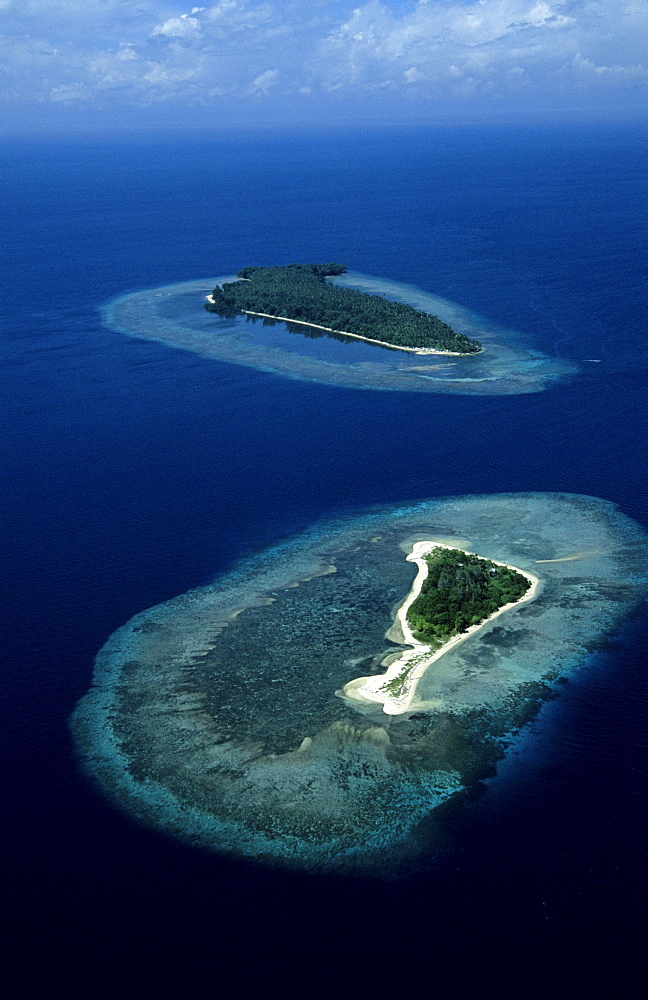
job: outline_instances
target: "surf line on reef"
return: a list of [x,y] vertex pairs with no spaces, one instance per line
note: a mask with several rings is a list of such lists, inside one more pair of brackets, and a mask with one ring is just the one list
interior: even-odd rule
[[[474,355],[431,348],[416,348],[399,345],[336,329],[306,321],[249,310],[241,310],[245,315],[256,316],[298,325],[306,326],[349,337],[396,350],[400,350],[421,355],[434,355],[464,357],[470,357]],[[215,303],[211,293],[204,298],[211,303]],[[484,348],[480,348],[475,354],[480,353]]]
[[[414,544],[411,553],[405,558],[417,565],[418,571],[410,592],[398,611],[396,619],[405,641],[411,648],[405,651],[390,665],[384,674],[357,678],[345,684],[340,693],[343,697],[361,703],[381,703],[383,713],[390,715],[400,715],[411,709],[418,683],[430,666],[448,652],[456,648],[505,612],[524,603],[528,603],[536,597],[540,583],[539,578],[533,574],[507,563],[491,559],[495,565],[506,567],[525,577],[530,583],[529,589],[517,600],[502,606],[481,622],[452,637],[440,647],[434,649],[416,638],[409,625],[407,617],[409,609],[420,593],[429,571],[425,556],[437,548],[456,550],[469,554],[469,550],[445,543],[424,540]],[[390,692],[389,685],[398,678],[402,678],[398,693]]]

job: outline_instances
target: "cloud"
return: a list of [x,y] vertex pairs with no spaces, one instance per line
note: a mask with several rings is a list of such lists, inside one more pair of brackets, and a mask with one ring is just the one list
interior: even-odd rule
[[92,90],[82,83],[74,83],[72,84],[62,85],[52,88],[49,95],[52,101],[56,103],[67,102],[85,101],[92,96]]
[[[640,12],[636,0],[612,4],[606,0],[539,0],[473,0],[467,3],[421,0],[409,11],[396,16],[387,2],[368,0],[323,40],[317,54],[317,72],[330,89],[372,89],[385,72],[397,72],[410,92],[432,97],[498,92],[504,96],[524,84],[546,91],[559,83],[556,73],[563,66],[583,74],[573,62],[577,54],[603,46],[621,55],[633,47],[632,33],[639,19],[648,28],[647,7]],[[563,89],[568,86],[568,74],[565,70],[559,85]]]
[[175,101],[180,108],[230,101],[255,105],[269,97],[316,107],[318,100],[374,100],[380,95],[409,102],[477,102],[482,98],[541,100],[552,94],[561,99],[570,94],[600,96],[646,85],[645,37],[648,32],[648,4],[643,0],[369,0],[358,4],[352,0],[223,0],[202,6],[167,0],[0,0],[0,103],[14,107],[48,103],[113,102],[115,107],[150,105],[158,100]]
[[[180,17],[170,18],[162,24],[157,25],[152,32],[152,37],[159,36],[164,36],[170,38],[195,38],[200,34],[201,28],[200,21],[189,14],[182,14]],[[197,13],[204,8],[194,8],[192,13]]]
[[115,55],[115,60],[123,62],[137,60],[138,56],[134,48],[129,43],[121,43],[119,48]]
[[403,76],[406,83],[411,84],[421,82],[425,80],[425,76],[419,71],[417,67],[413,66],[403,72]]
[[252,82],[249,88],[249,93],[258,96],[266,95],[272,87],[276,85],[280,75],[278,69],[269,69],[257,76]]
[[585,79],[592,78],[600,78],[608,74],[619,79],[635,80],[648,77],[648,67],[637,65],[626,66],[616,65],[596,65],[591,59],[585,58],[578,52],[572,61],[571,65],[575,72]]

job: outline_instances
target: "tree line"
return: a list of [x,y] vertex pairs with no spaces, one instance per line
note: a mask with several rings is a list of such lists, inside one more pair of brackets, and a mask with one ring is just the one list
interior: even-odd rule
[[529,590],[530,582],[526,577],[514,570],[460,550],[437,548],[425,557],[429,571],[419,595],[408,609],[407,618],[412,629],[423,641],[442,642],[474,625],[479,624],[504,605],[518,600]]
[[238,281],[225,283],[212,291],[213,302],[206,303],[205,308],[222,315],[235,315],[248,310],[320,325],[341,333],[346,332],[400,346],[437,349],[469,354],[475,353],[481,349],[480,343],[456,332],[439,318],[402,303],[392,302],[380,296],[336,286],[326,281],[326,277],[345,273],[346,266],[335,263],[323,264],[294,264],[283,267],[245,267],[237,273]]

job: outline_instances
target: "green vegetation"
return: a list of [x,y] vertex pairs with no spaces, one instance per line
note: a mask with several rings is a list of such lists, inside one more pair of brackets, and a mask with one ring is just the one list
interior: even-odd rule
[[404,691],[407,678],[412,668],[410,664],[407,664],[399,674],[394,677],[389,681],[382,685],[382,690],[394,698],[398,698]]
[[325,277],[343,274],[347,270],[343,264],[294,264],[283,267],[246,267],[236,274],[240,281],[226,283],[212,291],[213,302],[205,303],[208,311],[230,316],[249,311],[287,317],[294,321],[317,324],[341,333],[346,332],[402,347],[427,348],[470,354],[478,352],[481,348],[480,343],[456,332],[437,317],[401,303],[392,302],[380,296],[336,286],[327,282]]
[[421,592],[409,608],[407,618],[412,629],[422,641],[434,643],[442,642],[474,625],[479,624],[504,605],[519,600],[531,586],[528,579],[516,571],[457,549],[434,548],[425,558],[428,565],[428,575],[423,584]]
[[397,698],[401,696],[405,691],[410,674],[419,662],[426,659],[428,654],[424,654],[408,660],[398,674],[382,685],[381,690],[387,693],[392,697]]

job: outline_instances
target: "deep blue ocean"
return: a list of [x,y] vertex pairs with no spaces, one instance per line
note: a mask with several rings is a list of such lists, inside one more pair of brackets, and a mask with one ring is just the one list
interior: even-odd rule
[[[112,631],[141,610],[205,582],[243,558],[327,516],[373,504],[473,493],[530,490],[578,492],[609,499],[648,530],[646,474],[646,150],[640,128],[575,126],[397,129],[359,133],[138,136],[2,142],[0,149],[5,282],[2,298],[2,489],[4,670],[1,726],[6,757],[2,848],[9,955],[2,970],[15,995],[48,996],[62,982],[64,995],[102,995],[110,984],[125,996],[218,995],[227,991],[346,995],[615,997],[641,997],[645,891],[646,663],[647,615],[641,609],[551,700],[472,805],[449,850],[417,878],[389,883],[287,873],[208,855],[139,826],[100,796],[77,763],[67,719],[91,682],[93,657]],[[535,395],[479,398],[352,390],[285,379],[102,329],[97,307],[128,291],[235,271],[243,265],[340,260],[354,270],[415,284],[529,336],[537,348],[582,363],[579,374]]]

